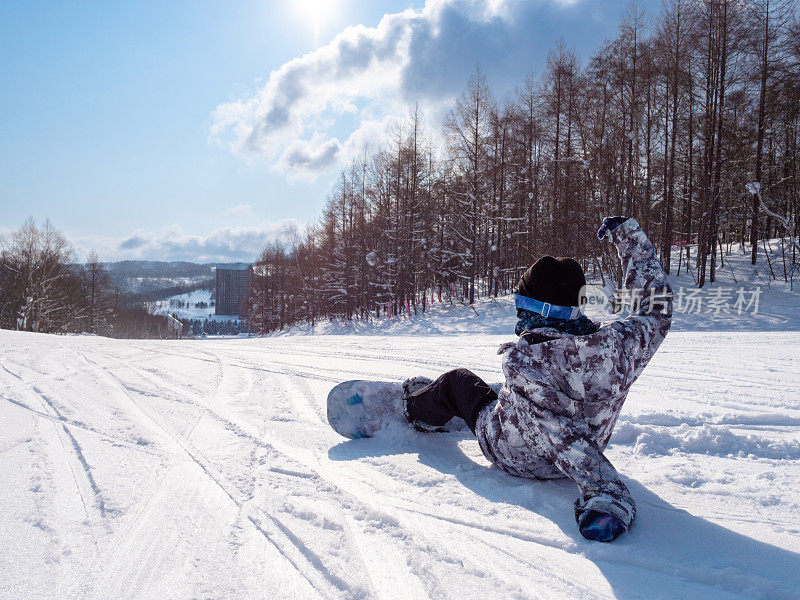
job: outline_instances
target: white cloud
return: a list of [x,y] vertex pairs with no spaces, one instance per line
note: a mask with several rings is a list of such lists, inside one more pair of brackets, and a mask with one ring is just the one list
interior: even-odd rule
[[84,260],[89,250],[95,249],[102,261],[131,260],[147,260],[204,262],[233,262],[237,261],[250,262],[256,259],[266,243],[283,239],[289,230],[301,226],[296,220],[287,220],[276,222],[267,222],[251,227],[227,227],[218,229],[207,235],[185,233],[181,227],[174,225],[157,232],[139,230],[121,238],[97,236],[77,237],[71,238],[78,260]]
[[342,145],[336,138],[326,139],[316,132],[309,140],[297,139],[288,145],[277,161],[276,165],[279,170],[290,175],[292,179],[304,179],[313,178],[315,174],[326,170],[338,164],[342,151]]
[[239,204],[228,209],[224,212],[224,216],[229,217],[234,217],[238,218],[243,217],[250,217],[254,215],[254,211],[251,205],[245,204]]
[[214,111],[211,137],[228,145],[234,153],[248,160],[264,160],[275,170],[295,178],[309,179],[339,166],[359,151],[364,141],[376,142],[374,135],[378,128],[385,133],[388,122],[404,119],[408,104],[418,101],[429,114],[458,94],[477,64],[500,77],[519,82],[530,69],[528,57],[546,52],[536,34],[548,25],[546,16],[580,0],[428,0],[423,9],[384,15],[377,27],[350,26],[327,44],[272,71],[263,86],[250,98],[221,105]]

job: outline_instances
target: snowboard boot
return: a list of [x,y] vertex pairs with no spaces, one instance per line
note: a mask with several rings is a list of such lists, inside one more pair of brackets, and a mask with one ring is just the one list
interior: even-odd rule
[[402,385],[404,398],[430,384],[434,381],[429,378],[424,376],[417,376],[415,377],[409,378],[403,381]]
[[403,410],[406,420],[417,430],[423,432],[442,432],[446,430],[441,427],[433,426],[419,420],[415,420],[410,417],[407,410],[406,399],[412,394],[424,388],[433,383],[433,380],[424,376],[417,376],[405,380],[402,385],[403,389]]
[[615,516],[593,510],[587,510],[581,517],[578,524],[580,532],[584,538],[594,541],[607,542],[611,542],[618,538],[626,530],[625,526],[620,519]]
[[481,410],[498,399],[498,395],[493,388],[479,377],[467,369],[460,368],[448,371],[431,383],[412,391],[405,399],[405,412],[409,422],[422,431],[452,431],[454,426],[459,428],[459,422],[450,425],[451,420],[456,417],[465,423],[473,433]]

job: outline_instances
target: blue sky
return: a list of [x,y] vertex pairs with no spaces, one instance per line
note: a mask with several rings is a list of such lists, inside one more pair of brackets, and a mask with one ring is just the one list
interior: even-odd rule
[[[5,0],[0,6],[0,212],[0,231],[16,228],[28,217],[50,220],[73,240],[79,258],[94,247],[105,261],[129,258],[212,261],[253,259],[264,242],[277,236],[288,222],[308,223],[318,216],[339,166],[367,143],[373,147],[394,120],[402,119],[409,104],[419,100],[431,129],[438,131],[441,113],[479,62],[500,99],[530,71],[540,72],[548,52],[559,37],[585,57],[616,31],[626,0],[436,0],[420,1],[308,0],[121,2]],[[643,2],[652,16],[658,1]]]

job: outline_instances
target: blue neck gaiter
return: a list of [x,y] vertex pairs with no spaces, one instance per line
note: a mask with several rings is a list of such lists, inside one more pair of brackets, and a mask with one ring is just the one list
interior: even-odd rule
[[537,313],[523,309],[517,309],[518,320],[515,330],[516,335],[521,335],[525,332],[541,328],[551,328],[561,332],[577,335],[587,335],[595,333],[598,329],[597,325],[584,315],[580,315],[578,318],[565,320],[549,317],[545,317]]

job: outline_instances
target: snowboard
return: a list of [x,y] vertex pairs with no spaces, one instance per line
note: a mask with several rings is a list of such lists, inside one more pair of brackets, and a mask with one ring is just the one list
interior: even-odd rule
[[[363,380],[350,380],[338,384],[329,392],[327,400],[327,414],[328,422],[335,431],[346,438],[355,439],[372,437],[379,430],[394,424],[410,425],[405,417],[403,407],[403,388],[401,383]],[[438,431],[457,431],[468,427],[462,419],[455,417],[444,426],[434,430]],[[497,383],[489,385],[497,394],[503,384]]]
[[328,422],[335,431],[346,438],[355,439],[371,437],[377,431],[393,423],[407,423],[403,411],[403,392],[402,383],[360,380],[349,380],[336,385],[329,393],[327,399],[327,414]]

